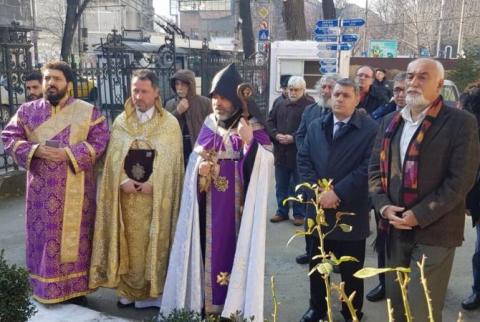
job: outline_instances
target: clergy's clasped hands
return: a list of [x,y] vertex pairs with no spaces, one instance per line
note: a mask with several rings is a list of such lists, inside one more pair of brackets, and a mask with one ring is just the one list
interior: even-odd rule
[[56,162],[60,162],[67,161],[68,157],[66,152],[64,148],[60,148],[52,147],[44,145],[39,145],[35,151],[34,155],[35,157],[47,160]]
[[129,180],[125,182],[120,186],[123,192],[128,193],[135,193],[139,192],[144,194],[151,195],[153,192],[153,186],[147,182],[141,183],[131,179],[127,179]]

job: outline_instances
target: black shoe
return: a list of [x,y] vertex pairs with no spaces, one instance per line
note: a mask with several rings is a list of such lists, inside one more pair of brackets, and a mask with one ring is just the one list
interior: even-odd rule
[[480,294],[478,294],[474,292],[467,298],[463,300],[461,304],[464,310],[472,310],[476,309],[480,307]]
[[376,287],[369,291],[367,295],[366,296],[367,300],[374,302],[382,300],[385,298],[385,289],[384,285],[380,283]]
[[300,255],[296,257],[296,263],[301,264],[308,264],[310,260],[310,259],[309,255],[305,253],[305,254]]
[[301,319],[300,322],[318,322],[321,320],[325,319],[325,313],[322,313],[310,307],[304,314]]

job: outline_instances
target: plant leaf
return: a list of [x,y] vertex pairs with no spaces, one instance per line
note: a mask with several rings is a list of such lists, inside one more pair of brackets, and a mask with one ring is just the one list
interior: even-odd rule
[[355,277],[364,279],[367,278],[375,276],[382,273],[399,271],[401,272],[408,273],[411,271],[410,268],[399,267],[397,268],[378,268],[366,267],[361,269],[354,274]]
[[282,202],[283,205],[285,206],[288,201],[293,201],[301,203],[303,201],[301,200],[296,197],[289,197],[285,199]]
[[308,234],[308,233],[304,231],[298,231],[300,230],[296,231],[294,235],[290,237],[288,241],[287,242],[286,247],[288,247],[291,242],[295,237],[304,236]]
[[354,229],[353,228],[351,225],[345,224],[339,224],[339,226],[343,232],[350,232]]

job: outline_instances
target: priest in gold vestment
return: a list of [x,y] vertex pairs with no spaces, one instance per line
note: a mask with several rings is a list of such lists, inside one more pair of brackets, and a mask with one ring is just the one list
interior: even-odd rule
[[97,208],[90,275],[90,288],[107,287],[116,288],[119,299],[118,305],[122,307],[132,305],[137,307],[156,306],[162,293],[168,264],[169,253],[178,214],[183,173],[183,152],[181,131],[177,119],[161,107],[157,76],[150,71],[142,70],[135,72],[132,78],[131,97],[125,102],[125,109],[114,122],[104,168]]

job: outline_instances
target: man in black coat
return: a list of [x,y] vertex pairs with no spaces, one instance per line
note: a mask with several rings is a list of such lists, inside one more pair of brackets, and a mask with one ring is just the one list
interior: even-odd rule
[[[276,186],[277,209],[276,214],[269,220],[274,223],[285,221],[289,219],[289,204],[283,205],[283,200],[294,193],[293,188],[299,183],[296,165],[296,158],[297,150],[294,137],[300,123],[305,107],[313,103],[312,99],[306,96],[306,84],[303,78],[298,76],[293,76],[289,79],[288,86],[288,99],[281,101],[278,105],[273,107],[269,115],[267,122],[267,127],[274,145],[275,172]],[[293,203],[292,208],[294,218],[293,223],[298,226],[303,225],[305,214],[304,207],[297,203]]]
[[[333,252],[337,258],[346,255],[355,257],[359,262],[345,262],[339,265],[342,279],[345,283],[345,290],[348,296],[356,290],[353,304],[358,316],[362,317],[363,293],[363,280],[354,278],[353,274],[363,267],[365,256],[365,241],[369,233],[368,215],[371,207],[369,202],[368,193],[367,168],[378,124],[367,115],[355,109],[359,99],[359,90],[356,84],[348,79],[342,79],[336,82],[333,93],[333,103],[331,112],[312,122],[308,129],[306,138],[298,153],[297,162],[301,182],[316,183],[319,178],[333,179],[334,190],[322,194],[320,205],[326,212],[326,219],[330,228],[335,225],[337,211],[344,212],[352,212],[356,215],[342,217],[342,222],[352,226],[352,232],[344,232],[338,228],[328,235],[325,241],[325,252]],[[325,297],[326,291],[322,277],[319,273],[313,273],[310,277],[310,307],[302,318],[301,322],[318,321],[326,316],[327,309]],[[312,235],[310,270],[319,263],[319,259],[313,260],[313,256],[318,255],[319,235]],[[342,313],[346,321],[350,321],[351,315],[346,306],[342,303]],[[309,218],[315,218],[315,211],[309,207],[307,214]]]
[[390,101],[390,99],[384,91],[380,89],[373,85],[375,74],[374,70],[371,66],[365,65],[359,68],[356,73],[355,81],[358,85],[360,89],[360,100],[357,106],[357,109],[364,108],[369,115],[378,107]]

